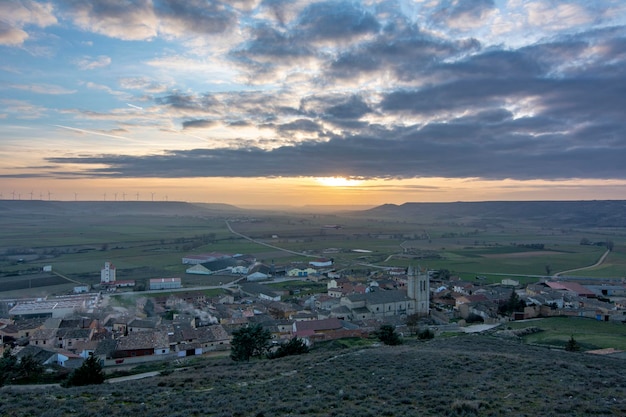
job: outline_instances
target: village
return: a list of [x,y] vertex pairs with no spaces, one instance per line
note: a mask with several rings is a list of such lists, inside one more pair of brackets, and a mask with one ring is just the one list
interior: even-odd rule
[[[161,360],[171,360],[200,355],[224,355],[229,349],[233,331],[256,323],[271,332],[273,344],[278,345],[297,336],[311,346],[320,341],[355,337],[366,338],[384,324],[391,324],[402,335],[414,334],[417,328],[427,328],[438,334],[445,332],[461,332],[477,324],[491,328],[510,321],[555,316],[585,317],[601,321],[626,321],[626,285],[620,281],[591,281],[544,278],[526,286],[509,277],[496,284],[485,284],[479,275],[472,281],[463,281],[444,270],[428,271],[417,265],[406,268],[380,268],[366,275],[357,275],[338,269],[332,259],[319,259],[305,263],[278,265],[260,263],[252,256],[210,253],[189,255],[181,258],[188,275],[216,275],[223,278],[218,296],[210,296],[202,289],[184,286],[184,277],[151,278],[145,292],[133,291],[134,281],[117,279],[116,268],[110,261],[104,261],[99,285],[74,287],[74,294],[10,303],[7,317],[0,318],[0,335],[3,349],[10,348],[17,357],[31,356],[42,365],[76,369],[87,357],[94,356],[108,369]],[[280,290],[270,285],[278,282],[283,283]]]

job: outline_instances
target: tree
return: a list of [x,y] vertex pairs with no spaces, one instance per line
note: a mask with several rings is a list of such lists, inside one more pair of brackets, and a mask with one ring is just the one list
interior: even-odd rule
[[398,345],[402,344],[402,340],[396,331],[394,326],[387,324],[381,326],[377,332],[374,332],[380,341],[387,345]]
[[231,352],[230,356],[233,361],[249,361],[251,357],[260,357],[268,351],[270,345],[271,333],[260,325],[256,324],[251,326],[243,327],[237,330],[233,331],[231,343]]
[[12,353],[10,348],[6,348],[3,353],[2,357],[0,359],[0,387],[10,380],[16,375],[17,369],[17,361],[16,357]]
[[421,317],[419,313],[415,313],[407,316],[405,322],[411,334],[416,334],[419,327]]
[[567,351],[573,352],[581,350],[580,349],[580,347],[576,341],[573,337],[573,335],[572,335],[566,344],[565,349]]
[[267,355],[269,359],[274,359],[283,357],[287,356],[304,354],[309,352],[309,348],[303,339],[295,337],[280,346],[275,352],[269,352]]
[[499,306],[499,313],[504,315],[509,314],[520,311],[523,311],[526,305],[524,301],[520,299],[518,294],[513,290],[508,300]]
[[73,371],[63,385],[67,387],[72,386],[80,386],[96,384],[102,384],[105,379],[105,374],[101,365],[96,356],[91,355],[83,362],[81,366]]
[[34,359],[32,355],[26,355],[21,358],[17,366],[17,379],[23,382],[32,382],[38,379],[43,371],[43,366],[38,362]]

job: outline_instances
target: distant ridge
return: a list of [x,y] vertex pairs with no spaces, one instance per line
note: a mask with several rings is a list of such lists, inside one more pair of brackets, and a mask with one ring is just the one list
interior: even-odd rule
[[411,202],[400,205],[386,204],[367,210],[353,213],[353,215],[378,217],[413,218],[417,217],[429,221],[466,223],[476,221],[496,222],[503,221],[521,221],[549,225],[561,225],[593,227],[626,227],[626,200],[592,200],[590,201],[494,201],[474,202],[420,203]]
[[0,214],[15,214],[50,215],[48,216],[73,214],[79,215],[117,216],[122,215],[153,215],[176,216],[195,216],[220,214],[225,215],[244,211],[240,208],[226,204],[196,203],[178,202],[126,201],[61,201],[29,200],[0,200]]

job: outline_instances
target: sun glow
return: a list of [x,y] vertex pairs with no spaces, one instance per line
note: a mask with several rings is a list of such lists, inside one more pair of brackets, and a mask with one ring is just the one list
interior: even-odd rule
[[320,177],[315,179],[317,182],[325,186],[332,187],[347,187],[356,186],[360,185],[363,181],[342,177]]

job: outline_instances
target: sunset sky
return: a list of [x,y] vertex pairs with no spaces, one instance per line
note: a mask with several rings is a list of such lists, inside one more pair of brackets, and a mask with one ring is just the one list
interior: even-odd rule
[[626,199],[626,4],[623,0],[571,1],[531,0],[298,1],[290,0],[58,0],[52,1],[0,0],[0,199],[189,201],[271,206],[354,204],[363,205],[429,201]]

